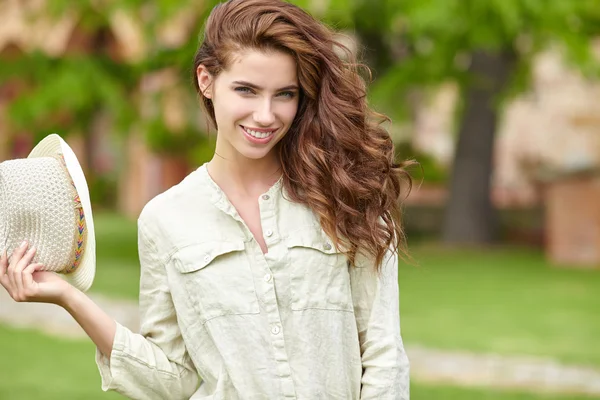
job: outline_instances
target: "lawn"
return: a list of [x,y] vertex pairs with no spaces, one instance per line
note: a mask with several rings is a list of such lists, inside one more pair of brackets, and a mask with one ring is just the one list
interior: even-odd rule
[[[39,399],[50,400],[77,399],[96,400],[125,399],[114,392],[105,393],[100,390],[100,377],[94,361],[94,347],[90,341],[70,341],[51,338],[32,331],[15,329],[0,325],[0,352],[1,356],[0,369],[0,400],[28,400]],[[550,396],[509,392],[484,389],[475,389],[435,386],[417,383],[412,383],[411,399],[418,400],[595,400],[600,398],[570,396]]]
[[432,386],[421,383],[417,383],[413,382],[411,386],[411,399],[414,400],[513,400],[598,400],[598,397],[590,397],[564,394],[562,395],[538,394],[500,390],[493,390],[486,388],[469,388],[442,386]]
[[471,350],[478,352],[497,352],[503,354],[526,354],[551,357],[567,362],[583,363],[600,367],[600,347],[596,344],[600,333],[600,320],[597,316],[600,309],[600,271],[551,268],[540,251],[523,249],[499,249],[483,251],[445,250],[437,246],[421,246],[413,249],[413,257],[419,262],[419,266],[401,265],[399,279],[401,291],[401,312],[403,336],[407,344],[421,344],[438,348]]
[[97,269],[92,291],[113,296],[137,300],[139,288],[139,263],[137,249],[137,228],[136,221],[129,220],[114,214],[98,213],[94,217],[97,246]]
[[103,393],[100,387],[100,377],[94,361],[95,348],[90,341],[76,341],[62,340],[26,330],[19,330],[0,325],[0,400],[17,400],[42,399],[46,400],[81,399],[101,399],[110,400],[122,399],[125,397],[112,393]]
[[[600,320],[597,316],[600,306],[600,270],[559,269],[548,265],[540,250],[505,248],[481,250],[450,250],[431,245],[417,244],[410,249],[418,266],[400,264],[401,311],[403,335],[407,345],[417,344],[444,349],[457,349],[506,354],[526,354],[556,358],[563,361],[589,364],[600,368],[600,346],[596,346],[600,331]],[[111,214],[96,215],[98,250],[98,269],[93,291],[137,300],[139,273],[136,245],[136,223]]]

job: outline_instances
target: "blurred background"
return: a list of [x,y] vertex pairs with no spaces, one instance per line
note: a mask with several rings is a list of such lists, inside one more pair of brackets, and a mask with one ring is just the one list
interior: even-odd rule
[[[293,1],[338,30],[342,41],[372,69],[369,103],[393,120],[387,126],[397,146],[398,159],[416,159],[422,166],[411,171],[416,183],[405,201],[405,223],[413,261],[400,263],[402,333],[412,365],[412,399],[600,399],[600,37],[600,1],[591,0],[300,0]],[[79,0],[0,0],[0,160],[25,157],[38,140],[55,131],[68,140],[84,166],[96,212],[98,264],[92,295],[113,316],[134,329],[138,325],[136,310],[139,273],[135,221],[146,202],[171,186],[212,157],[216,132],[209,132],[192,84],[193,60],[203,22],[216,2],[212,0]],[[93,346],[62,310],[49,306],[13,303],[2,290],[0,297],[0,399],[117,399],[119,395],[101,392]]]

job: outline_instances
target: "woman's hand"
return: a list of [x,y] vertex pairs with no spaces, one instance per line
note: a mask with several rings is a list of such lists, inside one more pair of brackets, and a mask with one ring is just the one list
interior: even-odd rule
[[23,242],[20,247],[14,250],[10,264],[6,252],[0,256],[0,283],[7,291],[14,300],[18,302],[35,302],[52,303],[62,305],[65,300],[67,292],[73,287],[53,272],[40,270],[44,266],[38,263],[30,264],[35,254],[35,248],[33,247],[28,250],[28,242]]

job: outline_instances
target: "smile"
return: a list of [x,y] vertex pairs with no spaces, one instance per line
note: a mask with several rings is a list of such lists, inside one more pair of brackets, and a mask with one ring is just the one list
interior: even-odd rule
[[271,129],[251,128],[243,126],[242,125],[242,129],[249,135],[255,138],[260,139],[265,139],[274,134],[278,129]]

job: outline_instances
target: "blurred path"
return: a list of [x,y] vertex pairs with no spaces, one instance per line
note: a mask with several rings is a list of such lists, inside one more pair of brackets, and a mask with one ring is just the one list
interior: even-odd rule
[[[464,386],[477,386],[519,389],[538,392],[600,395],[600,370],[578,366],[562,364],[550,359],[514,356],[502,356],[490,354],[476,354],[464,352],[441,351],[414,346],[406,348],[411,362],[411,376],[420,382],[447,383]],[[0,290],[0,323],[18,327],[37,329],[52,335],[71,338],[82,338],[86,335],[65,310],[56,306],[43,304],[18,304],[11,300],[4,290]],[[139,322],[136,302],[113,300],[93,293],[89,294],[104,310],[118,321],[135,332],[139,330]]]
[[435,383],[439,382],[450,383],[462,386],[477,386],[518,389],[529,391],[554,393],[583,394],[600,396],[600,370],[581,366],[562,364],[554,360],[537,357],[521,356],[502,356],[494,354],[478,354],[463,352],[442,351],[413,346],[406,349],[411,363],[411,376],[419,381]]
[[[0,287],[0,324],[4,323],[16,327],[33,328],[55,336],[74,338],[86,337],[85,333],[70,315],[63,309],[55,305],[32,303],[16,303],[9,296],[7,292]],[[92,293],[87,294],[106,312],[122,324],[135,331],[140,331],[137,302],[116,300]]]

